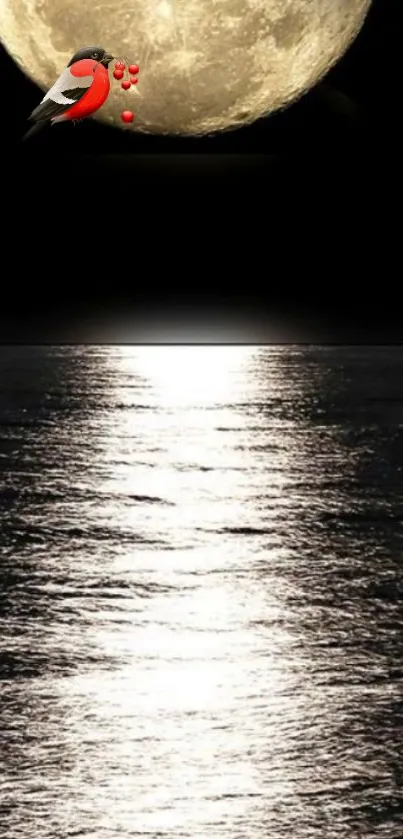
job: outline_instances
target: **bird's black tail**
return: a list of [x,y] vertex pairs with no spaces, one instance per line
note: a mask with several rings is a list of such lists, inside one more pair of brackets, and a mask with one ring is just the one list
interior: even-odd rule
[[34,136],[35,135],[45,127],[49,124],[45,121],[39,121],[34,123],[34,124],[28,131],[21,139],[21,143],[28,139]]

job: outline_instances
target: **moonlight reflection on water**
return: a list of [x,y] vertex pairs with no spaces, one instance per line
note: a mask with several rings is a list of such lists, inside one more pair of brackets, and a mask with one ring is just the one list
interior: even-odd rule
[[1,531],[0,624],[1,650],[0,831],[8,839],[55,838],[81,835],[97,839],[137,836],[242,839],[350,839],[401,839],[399,739],[403,624],[401,550],[403,425],[399,402],[402,350],[395,348],[243,347],[87,347],[1,348]]

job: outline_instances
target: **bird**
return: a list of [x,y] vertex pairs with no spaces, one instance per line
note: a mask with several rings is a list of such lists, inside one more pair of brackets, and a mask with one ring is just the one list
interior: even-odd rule
[[113,60],[113,56],[100,47],[93,46],[80,49],[74,54],[56,82],[46,94],[40,103],[32,112],[29,118],[34,124],[21,140],[26,140],[46,125],[67,121],[81,121],[98,110],[107,99],[110,89],[110,83],[108,71],[109,63]]

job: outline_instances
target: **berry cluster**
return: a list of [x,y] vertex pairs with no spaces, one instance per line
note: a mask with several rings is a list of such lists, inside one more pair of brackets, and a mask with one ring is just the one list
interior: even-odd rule
[[[125,63],[119,60],[115,65],[113,75],[116,80],[121,82],[121,87],[126,91],[130,89],[132,85],[138,84],[139,65],[135,64],[130,64],[128,67],[129,79],[124,79],[126,67]],[[130,110],[126,110],[121,113],[122,122],[129,123],[133,121],[134,115]]]

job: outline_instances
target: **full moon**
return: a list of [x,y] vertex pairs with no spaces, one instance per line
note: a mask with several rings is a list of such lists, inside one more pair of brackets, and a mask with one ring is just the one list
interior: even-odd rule
[[122,128],[121,114],[126,108],[135,112],[135,119],[126,130],[169,135],[202,135],[243,126],[288,105],[317,83],[345,52],[359,32],[372,0],[119,0],[0,0],[0,35],[5,47],[21,68],[44,90],[50,88],[74,52],[85,45],[97,44],[118,57],[126,57],[140,66],[139,84],[126,92],[112,76],[110,96],[96,118]]

